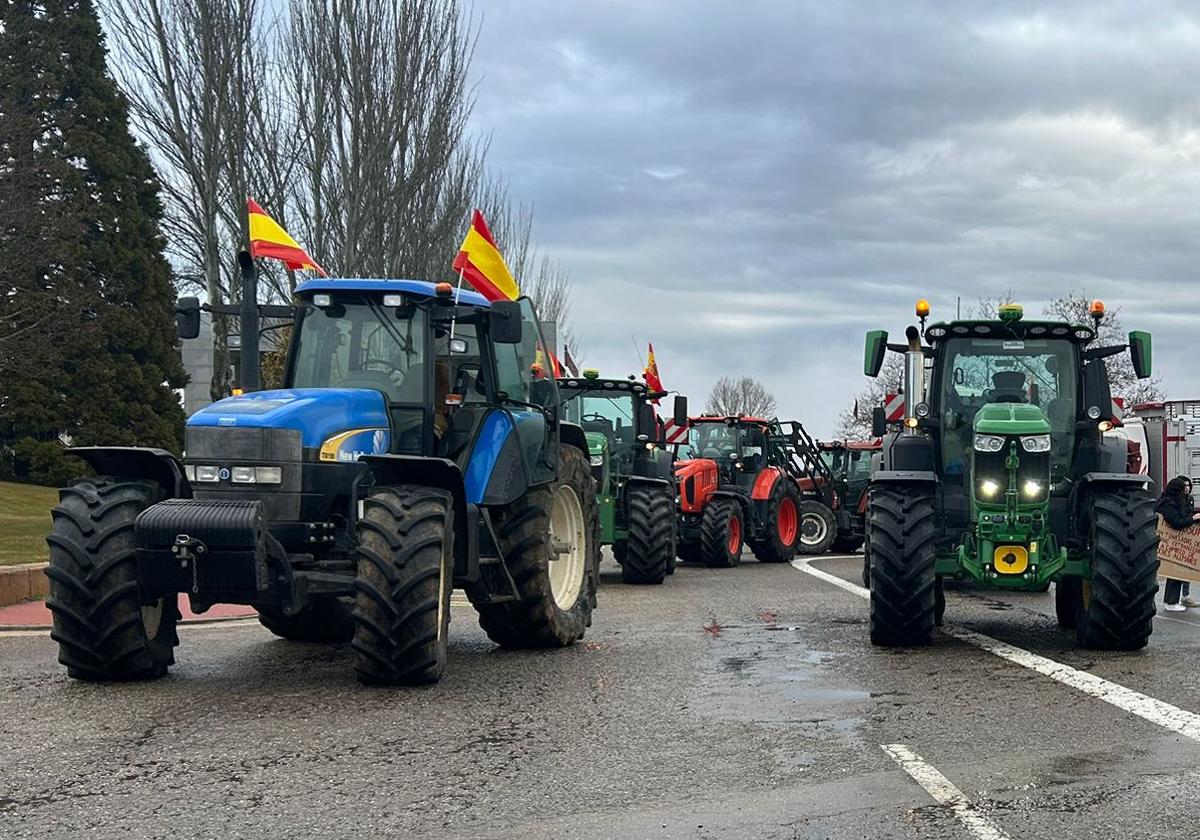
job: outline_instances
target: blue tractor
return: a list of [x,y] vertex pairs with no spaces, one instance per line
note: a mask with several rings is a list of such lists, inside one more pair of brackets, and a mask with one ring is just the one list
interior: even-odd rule
[[[369,684],[419,684],[437,681],[445,671],[451,590],[464,589],[490,639],[507,648],[567,646],[584,636],[596,604],[600,549],[596,496],[583,430],[560,420],[556,381],[542,365],[540,325],[530,300],[491,302],[472,292],[455,293],[449,284],[402,280],[318,279],[298,286],[282,390],[253,391],[221,400],[193,414],[187,422],[184,459],[154,448],[75,448],[96,473],[63,489],[53,515],[49,570],[54,637],[70,676],[86,680],[134,680],[161,677],[173,663],[180,592],[198,613],[217,603],[251,604],[273,634],[299,641],[350,641],[358,678]],[[186,298],[179,307],[180,334],[191,338],[198,331],[200,306]],[[242,308],[243,353],[257,345],[259,312]],[[243,254],[243,276],[253,274],[252,262]]]

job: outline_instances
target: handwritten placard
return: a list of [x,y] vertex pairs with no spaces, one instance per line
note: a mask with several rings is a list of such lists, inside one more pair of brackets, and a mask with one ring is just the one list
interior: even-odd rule
[[1185,530],[1177,530],[1169,527],[1160,515],[1158,529],[1160,540],[1158,555],[1160,566],[1159,574],[1172,579],[1200,582],[1200,525],[1194,525]]

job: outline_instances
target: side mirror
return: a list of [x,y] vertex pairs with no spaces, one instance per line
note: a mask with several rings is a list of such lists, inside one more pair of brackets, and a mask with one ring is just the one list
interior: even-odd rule
[[886,330],[875,330],[867,333],[866,337],[864,355],[864,375],[873,378],[877,377],[882,367],[887,348],[888,334]]
[[1152,375],[1152,338],[1150,333],[1142,331],[1131,331],[1129,335],[1129,344],[1132,363],[1137,379],[1146,379]]
[[493,301],[490,307],[489,330],[492,341],[499,344],[519,344],[522,340],[522,320],[520,306],[516,301]]
[[639,407],[638,430],[637,441],[642,442],[658,441],[660,437],[656,413],[653,405],[648,402],[642,402]]
[[181,339],[195,339],[199,335],[201,323],[201,311],[198,297],[185,297],[178,299],[175,309],[178,334]]
[[676,427],[682,428],[687,426],[688,422],[688,401],[686,396],[680,395],[676,395],[674,399],[673,414],[673,420]]
[[876,406],[872,412],[872,436],[879,438],[885,436],[887,429],[886,416],[886,409],[882,406]]

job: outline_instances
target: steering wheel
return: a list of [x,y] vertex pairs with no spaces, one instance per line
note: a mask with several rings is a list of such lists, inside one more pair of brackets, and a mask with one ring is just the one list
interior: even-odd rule
[[406,370],[400,367],[392,360],[382,358],[370,357],[361,362],[363,369],[372,364],[384,366],[387,370],[381,372],[394,373],[402,380],[406,375]]
[[991,401],[995,403],[1021,403],[1025,402],[1024,398],[1019,395],[1009,393],[995,396]]
[[580,421],[593,422],[609,422],[608,418],[598,413],[583,414]]
[[719,448],[713,447],[708,447],[702,451],[702,457],[706,459],[719,460],[723,459],[724,453]]

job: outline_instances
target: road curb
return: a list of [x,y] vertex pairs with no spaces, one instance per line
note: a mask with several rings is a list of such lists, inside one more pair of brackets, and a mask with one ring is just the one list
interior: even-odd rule
[[49,595],[48,579],[45,573],[48,563],[37,563],[0,567],[0,607],[10,606],[27,601],[44,599]]
[[[242,615],[219,616],[206,618],[183,619],[178,622],[178,626],[198,626],[216,624],[234,621],[253,621],[257,615]],[[23,632],[23,631],[34,632],[40,631],[49,632],[53,626],[49,624],[0,624],[0,633]]]

